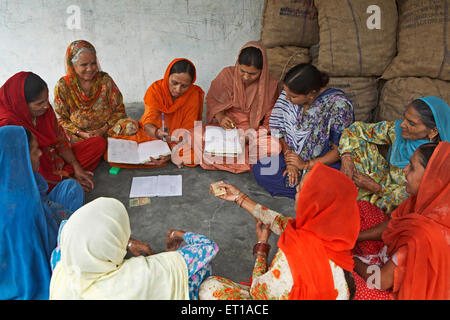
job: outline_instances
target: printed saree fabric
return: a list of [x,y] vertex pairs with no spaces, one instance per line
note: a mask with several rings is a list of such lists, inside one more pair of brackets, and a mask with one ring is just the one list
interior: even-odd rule
[[398,265],[395,269],[393,291],[394,297],[398,299],[439,299],[446,300],[450,299],[450,249],[449,245],[450,233],[450,218],[449,214],[450,208],[450,142],[440,142],[430,160],[421,181],[417,195],[410,197],[399,206],[392,214],[388,228],[382,235],[383,242],[388,246],[388,255],[397,252]]
[[106,72],[98,71],[94,77],[90,93],[86,94],[81,87],[78,77],[74,69],[72,61],[75,56],[84,50],[88,49],[95,53],[95,49],[89,42],[82,40],[78,40],[71,43],[67,49],[65,58],[66,70],[66,75],[59,80],[55,86],[54,93],[55,98],[54,102],[55,110],[59,118],[59,122],[65,131],[72,144],[83,139],[76,135],[77,130],[88,132],[102,128],[106,123],[110,128],[107,133],[109,136],[134,134],[136,131],[136,125],[132,119],[128,118],[126,113],[122,95],[112,78]]
[[303,108],[299,105],[292,104],[286,97],[284,89],[274,106],[269,123],[272,135],[280,138],[284,138],[289,147],[306,161],[316,158],[331,150],[331,144],[338,146],[341,135],[344,129],[354,122],[353,106],[342,91],[334,88],[328,88],[318,96],[311,106],[303,114]]

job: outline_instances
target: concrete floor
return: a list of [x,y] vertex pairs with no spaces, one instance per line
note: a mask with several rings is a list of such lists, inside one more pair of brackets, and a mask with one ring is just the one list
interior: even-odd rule
[[[251,173],[234,174],[223,171],[213,171],[205,170],[198,166],[194,168],[185,167],[180,169],[170,162],[166,167],[149,169],[121,169],[117,176],[109,174],[110,166],[104,160],[94,172],[95,190],[85,196],[87,202],[102,196],[115,198],[121,201],[127,208],[130,218],[132,237],[148,243],[155,252],[161,252],[165,250],[165,237],[167,230],[173,228],[203,234],[216,242],[220,249],[219,253],[213,261],[213,274],[225,277],[237,282],[243,281],[247,282],[252,272],[254,264],[252,249],[256,242],[255,221],[246,211],[235,204],[215,197],[209,194],[209,187],[212,182],[222,180],[236,186],[243,192],[248,194],[254,201],[288,216],[295,217],[294,200],[286,198],[274,198],[255,182]],[[129,207],[129,195],[132,178],[136,176],[150,176],[162,174],[182,174],[183,196],[179,197],[151,198],[151,204],[139,207]],[[130,117],[138,120],[144,111],[143,104],[126,104],[127,113]],[[272,247],[269,258],[270,262],[277,249],[278,236],[272,234],[269,241]]]

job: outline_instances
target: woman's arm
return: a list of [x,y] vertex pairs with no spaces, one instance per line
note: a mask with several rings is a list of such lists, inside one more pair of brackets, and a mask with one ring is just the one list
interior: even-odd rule
[[382,234],[387,228],[389,224],[390,220],[387,220],[373,227],[360,232],[358,236],[357,241],[380,240],[379,241],[383,240],[382,239]]
[[372,286],[379,290],[383,291],[392,288],[394,281],[394,273],[396,266],[391,258],[387,263],[382,266],[374,265],[370,265],[366,264],[356,257],[354,257],[355,265],[354,271],[364,279],[368,285]]
[[332,144],[332,149],[329,151],[324,155],[311,160],[307,161],[305,167],[306,170],[311,170],[314,165],[318,162],[328,165],[332,164],[340,160],[340,155],[338,150],[338,146]]
[[352,123],[348,128],[344,129],[339,141],[339,146],[338,150],[341,155],[345,153],[351,153],[353,149],[358,149],[360,146],[360,140],[366,141],[374,144],[383,145],[392,145],[392,137],[395,136],[395,122],[384,121],[376,123],[366,123],[359,121]]
[[259,241],[255,245],[253,249],[253,253],[256,258],[255,265],[252,275],[252,278],[255,278],[267,272],[267,261],[269,253],[271,246],[267,243],[271,233],[270,229],[268,225],[264,225],[262,221],[258,221],[256,225],[256,231],[257,241]]
[[225,195],[217,196],[220,198],[231,202],[235,202],[251,214],[256,221],[261,221],[265,225],[269,225],[271,231],[280,236],[286,226],[288,221],[293,218],[283,216],[283,215],[275,211],[265,208],[258,204],[234,186],[226,183],[223,183],[218,186],[225,188],[227,193]]

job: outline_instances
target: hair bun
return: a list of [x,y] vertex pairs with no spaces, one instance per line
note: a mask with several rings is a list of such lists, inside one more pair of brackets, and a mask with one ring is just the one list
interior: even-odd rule
[[329,82],[330,77],[329,76],[326,72],[320,72],[321,82],[321,87],[325,87]]

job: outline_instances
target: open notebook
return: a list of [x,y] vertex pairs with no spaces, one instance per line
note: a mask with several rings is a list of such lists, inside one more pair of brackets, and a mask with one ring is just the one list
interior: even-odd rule
[[122,139],[108,138],[108,161],[114,163],[139,164],[143,164],[151,158],[157,159],[161,156],[171,155],[171,151],[167,143],[161,140],[156,140],[145,142],[139,144],[135,141]]
[[214,155],[223,156],[235,156],[240,154],[243,150],[239,138],[238,130],[236,129],[226,130],[220,127],[216,126],[206,126],[205,131],[205,153]]
[[133,177],[132,183],[130,191],[130,198],[151,197],[163,197],[178,196],[182,196],[182,175],[159,175],[157,176]]

